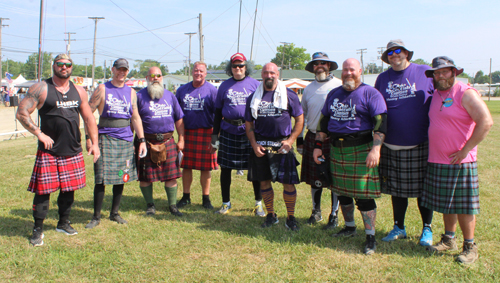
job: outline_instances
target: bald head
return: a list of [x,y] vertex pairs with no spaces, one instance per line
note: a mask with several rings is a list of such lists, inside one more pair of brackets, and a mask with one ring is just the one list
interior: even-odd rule
[[343,88],[348,91],[352,91],[356,89],[361,83],[361,78],[362,72],[360,63],[357,59],[351,58],[349,58],[343,62],[342,74],[342,78]]
[[279,71],[277,65],[273,63],[267,63],[263,68],[261,73],[262,79],[264,83],[264,89],[267,91],[271,91],[276,89],[278,82],[279,75]]
[[158,68],[160,67],[154,66],[152,67],[148,70],[148,76],[150,76],[152,74],[162,74],[161,70]]
[[148,92],[151,98],[154,99],[158,99],[162,97],[164,93],[163,82],[162,72],[161,71],[158,67],[154,66],[155,67],[151,67],[148,71],[147,78],[146,77],[148,88]]

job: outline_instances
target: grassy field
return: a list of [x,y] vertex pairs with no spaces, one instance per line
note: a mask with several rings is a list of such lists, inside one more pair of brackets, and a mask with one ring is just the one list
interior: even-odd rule
[[[272,228],[260,229],[263,218],[252,216],[253,190],[245,176],[236,176],[233,171],[232,198],[233,211],[228,215],[217,215],[202,208],[200,184],[195,181],[192,190],[193,204],[181,210],[186,215],[176,219],[168,213],[165,191],[156,183],[153,190],[158,213],[153,217],[144,216],[146,206],[136,181],[126,185],[121,207],[121,216],[130,222],[127,226],[108,221],[111,198],[111,185],[107,188],[101,225],[89,231],[83,227],[93,216],[93,169],[90,157],[86,157],[87,171],[87,187],[76,192],[71,218],[73,227],[79,231],[79,235],[69,236],[55,232],[58,217],[56,201],[57,193],[53,195],[45,225],[44,246],[34,248],[29,244],[33,223],[31,208],[33,195],[26,191],[34,161],[36,142],[30,137],[0,143],[0,266],[0,282],[56,281],[88,282],[99,281],[144,282],[257,281],[270,282],[303,281],[412,282],[500,282],[500,214],[497,208],[498,200],[500,133],[500,100],[487,103],[495,119],[494,127],[479,149],[479,161],[481,213],[477,218],[476,240],[479,247],[480,259],[472,266],[464,266],[453,261],[458,252],[436,255],[431,254],[418,244],[421,227],[416,201],[412,198],[407,216],[408,239],[390,243],[380,241],[392,228],[392,211],[389,196],[377,200],[378,210],[376,231],[377,245],[376,255],[366,256],[362,253],[365,239],[360,215],[356,211],[356,221],[359,232],[357,237],[343,239],[331,238],[332,233],[320,230],[325,221],[313,227],[305,224],[311,212],[310,189],[303,183],[299,185],[296,213],[301,228],[299,232],[288,231],[284,226],[286,211],[282,196],[282,185],[275,184],[275,204],[280,223]],[[221,204],[219,171],[215,171],[212,178],[211,195],[212,203],[218,208]],[[443,230],[442,216],[436,212],[433,225],[434,241],[438,241]],[[330,191],[324,191],[322,200],[323,216],[326,220],[330,204]],[[461,248],[463,238],[459,229],[457,236]],[[178,199],[182,194],[182,185],[179,179]]]

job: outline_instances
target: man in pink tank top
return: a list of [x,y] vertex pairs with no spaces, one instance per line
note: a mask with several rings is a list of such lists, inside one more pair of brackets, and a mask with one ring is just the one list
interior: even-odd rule
[[463,250],[457,258],[459,262],[466,264],[474,263],[478,257],[478,249],[474,241],[474,233],[476,221],[475,214],[479,214],[479,191],[477,165],[477,145],[485,138],[493,124],[491,115],[487,107],[476,90],[457,80],[456,76],[462,73],[463,69],[456,67],[452,59],[445,56],[433,58],[432,69],[425,71],[426,77],[433,77],[435,89],[429,111],[430,124],[428,133],[429,137],[429,151],[428,166],[423,195],[423,206],[443,214],[445,233],[438,244],[428,247],[428,250],[439,252],[457,249],[455,235],[457,220],[464,236]]

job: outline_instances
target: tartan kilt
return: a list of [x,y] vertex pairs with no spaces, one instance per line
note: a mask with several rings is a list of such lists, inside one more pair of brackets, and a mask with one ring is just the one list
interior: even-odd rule
[[137,170],[134,155],[134,150],[133,143],[123,140],[111,137],[107,135],[101,134],[99,136],[99,147],[101,155],[94,165],[95,180],[95,184],[112,185],[125,183],[137,180]]
[[[306,182],[307,184],[312,186],[316,186],[316,181],[321,179],[320,175],[320,171],[318,170],[318,166],[314,161],[313,154],[315,142],[315,138],[316,134],[310,131],[308,131],[304,140],[303,149],[304,149],[302,157],[301,178],[300,178],[302,182]],[[330,154],[330,141],[328,137],[324,142],[322,149],[323,154],[327,159]]]
[[41,195],[49,194],[55,192],[60,188],[62,192],[74,191],[82,188],[86,186],[85,166],[83,156],[81,152],[74,156],[57,156],[38,150],[36,156],[35,164],[33,170],[30,182],[28,187],[28,191]]
[[477,166],[477,162],[470,162],[459,164],[446,164],[428,163],[428,168],[424,184],[422,199],[422,205],[427,208],[444,214],[479,214],[480,210],[479,205],[479,187]]
[[406,150],[392,150],[383,144],[381,151],[381,157],[379,167],[381,186],[381,192],[387,194],[398,197],[407,198],[414,198],[421,197],[423,185],[427,169],[428,149],[428,143],[427,141],[414,148]]
[[212,154],[210,153],[211,143],[211,135],[213,131],[213,128],[206,129],[201,128],[197,129],[186,129],[184,139],[185,137],[185,147],[183,151],[184,156],[182,162],[181,167],[187,169],[193,169],[203,171],[209,171],[218,169],[217,160],[217,156],[215,152]]
[[336,193],[337,195],[350,197],[358,199],[372,199],[381,197],[379,176],[378,171],[378,167],[372,168],[366,167],[366,159],[370,150],[371,150],[373,142],[358,146],[338,148],[331,146],[330,157],[331,164],[330,171],[332,175],[332,191]]
[[248,170],[248,160],[250,152],[253,150],[247,137],[246,134],[240,135],[235,135],[227,132],[223,130],[220,131],[219,142],[220,143],[217,158],[217,163],[223,168],[235,169],[240,170]]
[[[138,172],[138,180],[151,183],[159,181],[163,182],[182,177],[181,171],[177,165],[177,157],[178,155],[176,143],[173,137],[165,143],[166,149],[166,161],[160,164],[159,166],[151,161],[151,152],[149,143],[147,143],[148,153],[146,157],[139,159],[138,157],[139,143],[137,137],[134,140],[136,161]],[[148,141],[154,144],[159,144],[162,142],[154,141]]]

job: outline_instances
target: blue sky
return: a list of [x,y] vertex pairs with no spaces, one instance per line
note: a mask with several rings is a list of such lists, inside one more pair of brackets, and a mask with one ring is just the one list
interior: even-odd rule
[[[480,70],[489,73],[489,59],[493,58],[493,71],[500,70],[499,44],[500,16],[500,1],[438,0],[389,1],[383,0],[331,0],[327,1],[269,0],[259,0],[253,51],[253,59],[258,64],[269,62],[275,55],[277,46],[282,42],[291,42],[297,46],[306,48],[308,53],[323,51],[340,64],[349,57],[359,58],[356,49],[368,48],[364,58],[365,63],[382,63],[377,58],[378,47],[385,47],[390,39],[401,38],[409,49],[415,51],[414,58],[421,58],[429,62],[436,56],[446,55],[450,57],[470,75]],[[209,1],[177,0],[151,1],[109,0],[45,0],[46,5],[42,47],[44,51],[56,53],[66,52],[65,32],[73,32],[71,46],[72,59],[78,64],[92,63],[94,24],[88,17],[106,17],[97,23],[97,65],[122,57],[132,60],[155,59],[169,66],[170,72],[179,69],[188,56],[189,45],[188,36],[183,33],[198,31],[198,15],[202,12],[205,54],[205,61],[209,64],[219,64],[237,51],[238,31],[239,0]],[[0,0],[0,17],[11,19],[3,22],[9,26],[2,29],[2,57],[24,62],[30,53],[37,52],[40,0]],[[249,58],[251,50],[253,19],[257,0],[243,0],[239,50]],[[198,35],[193,35],[192,40],[192,62],[200,59]]]

